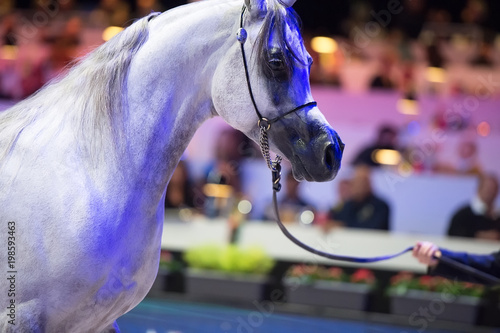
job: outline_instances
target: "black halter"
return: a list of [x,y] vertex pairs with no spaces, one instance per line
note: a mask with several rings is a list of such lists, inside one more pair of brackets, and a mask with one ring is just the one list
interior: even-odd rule
[[[301,242],[287,230],[280,218],[277,200],[277,193],[281,188],[280,180],[281,180],[281,158],[279,155],[274,162],[270,160],[268,139],[267,132],[271,129],[271,125],[286,116],[304,108],[318,105],[315,101],[308,102],[278,116],[270,120],[262,115],[257,107],[251,86],[250,79],[244,46],[247,38],[247,33],[243,26],[243,19],[246,8],[244,4],[240,18],[240,27],[237,33],[237,39],[240,43],[241,50],[248,90],[254,108],[259,119],[257,124],[260,130],[260,147],[268,165],[272,172],[273,190],[273,204],[277,223],[284,235],[295,244],[309,252],[329,259],[349,262],[364,263],[371,263],[391,259],[413,250],[413,246],[407,248],[402,251],[395,254],[383,256],[366,258],[358,257],[336,255],[321,251],[311,247]],[[500,279],[473,268],[464,265],[449,258],[443,257],[438,257],[439,261],[492,284],[500,284]]]
[[243,26],[243,19],[246,8],[244,5],[240,17],[240,28],[237,34],[237,38],[240,43],[242,56],[245,72],[248,89],[251,100],[257,115],[259,119],[258,124],[259,128],[265,128],[266,131],[270,129],[271,125],[281,119],[290,114],[294,113],[299,110],[311,106],[317,106],[317,102],[314,101],[308,102],[295,108],[276,117],[272,119],[270,119],[263,117],[257,106],[253,93],[251,85],[245,51],[244,48],[244,44],[247,38],[247,33]]

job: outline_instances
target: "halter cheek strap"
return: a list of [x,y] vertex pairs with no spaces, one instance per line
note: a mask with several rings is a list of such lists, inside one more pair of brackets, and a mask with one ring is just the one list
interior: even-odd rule
[[[250,97],[256,113],[259,119],[257,124],[260,130],[260,148],[268,166],[272,172],[273,192],[273,204],[277,222],[280,229],[286,237],[298,246],[311,253],[330,259],[349,262],[362,263],[371,263],[391,259],[413,250],[413,246],[407,248],[400,252],[394,254],[376,257],[364,257],[342,256],[324,252],[311,247],[301,242],[287,230],[280,218],[277,200],[277,193],[281,188],[281,155],[276,157],[275,161],[271,161],[269,149],[269,142],[267,132],[271,129],[271,125],[286,116],[308,107],[314,107],[318,104],[314,101],[301,105],[270,120],[262,115],[257,106],[252,90],[244,46],[247,38],[247,33],[243,26],[243,19],[246,8],[244,5],[240,17],[240,27],[237,33],[237,39],[240,44],[247,85]],[[499,284],[500,280],[493,276],[445,257],[441,257],[437,258],[440,262],[492,284]]]
[[276,189],[279,191],[281,187],[280,183],[281,175],[279,169],[281,169],[280,164],[282,158],[278,154],[274,162],[270,159],[269,145],[269,141],[267,133],[271,128],[271,125],[283,118],[304,108],[317,106],[317,102],[314,101],[308,102],[278,116],[274,118],[270,119],[262,115],[256,103],[251,84],[247,60],[244,45],[248,36],[247,32],[243,27],[244,14],[246,10],[246,6],[244,5],[241,12],[240,19],[240,26],[237,35],[237,40],[239,41],[240,45],[248,91],[256,113],[259,118],[257,124],[260,130],[260,137],[259,141],[262,154],[265,159],[269,169],[273,172],[273,183]]

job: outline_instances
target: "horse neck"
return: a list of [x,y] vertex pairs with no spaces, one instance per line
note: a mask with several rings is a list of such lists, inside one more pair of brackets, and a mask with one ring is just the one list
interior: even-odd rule
[[212,78],[218,62],[236,40],[232,40],[233,31],[237,25],[238,14],[241,4],[238,0],[219,3],[208,1],[193,5],[184,6],[161,15],[152,21],[149,38],[136,55],[132,62],[127,82],[127,97],[128,111],[124,138],[131,138],[126,145],[128,164],[148,187],[156,199],[160,198],[174,169],[192,137],[201,123],[215,114],[211,98],[211,90]]

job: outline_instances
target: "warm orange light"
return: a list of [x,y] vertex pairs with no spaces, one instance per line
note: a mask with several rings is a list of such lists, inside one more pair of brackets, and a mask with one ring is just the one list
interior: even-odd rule
[[327,54],[332,54],[338,50],[338,45],[336,41],[332,38],[328,37],[319,36],[317,37],[312,38],[311,43],[311,47],[315,52]]
[[17,58],[18,48],[17,46],[11,45],[5,45],[1,47],[0,58],[6,60],[14,60]]
[[484,121],[477,125],[477,131],[478,135],[485,137],[489,135],[491,130],[490,124]]
[[428,67],[426,73],[426,77],[429,82],[439,83],[443,83],[446,82],[446,72],[444,69],[436,67]]
[[204,194],[208,197],[225,198],[230,198],[233,192],[233,188],[232,187],[228,185],[214,184],[206,184],[203,186],[203,190]]
[[102,35],[102,39],[105,41],[107,41],[123,30],[123,28],[122,27],[114,26],[108,26],[104,31]]
[[372,160],[380,164],[387,165],[397,165],[399,164],[401,160],[401,156],[399,152],[395,150],[389,149],[376,149],[372,154]]
[[418,103],[416,100],[412,99],[399,99],[397,103],[397,108],[400,113],[408,115],[417,115],[419,114],[418,107]]

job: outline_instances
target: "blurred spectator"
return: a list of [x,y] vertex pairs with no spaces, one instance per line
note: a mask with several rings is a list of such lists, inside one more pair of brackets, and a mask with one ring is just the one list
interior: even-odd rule
[[330,213],[332,216],[336,214],[342,210],[346,202],[350,199],[351,195],[351,180],[346,178],[345,178],[340,180],[339,179],[337,191],[338,189],[338,202],[331,208]]
[[[313,211],[313,208],[300,196],[299,189],[300,183],[295,180],[291,171],[286,174],[285,181],[285,195],[279,198],[280,217],[283,223],[292,223],[301,221],[300,217],[301,213],[307,210]],[[264,220],[275,220],[274,206],[272,203],[265,209]]]
[[498,188],[499,184],[496,176],[492,174],[483,174],[478,177],[478,186],[476,195],[472,198],[471,202],[458,210],[452,217],[448,231],[448,236],[454,236],[485,239],[500,240],[500,219],[494,216],[494,205],[498,192]]
[[333,219],[344,209],[346,202],[350,201],[351,195],[351,179],[344,178],[339,180],[338,181],[337,189],[338,193],[338,200],[333,207],[331,207],[326,216],[325,221],[321,220],[316,222],[320,222],[323,229],[327,232],[334,228],[344,226],[344,223],[341,221]]
[[399,29],[403,32],[406,38],[413,39],[417,39],[419,35],[422,28],[422,25],[425,20],[425,10],[426,0],[404,0],[401,5],[403,9],[400,13],[394,15],[394,26]]
[[[205,202],[205,214],[210,217],[226,215],[231,211],[234,199],[241,197],[241,183],[240,164],[246,152],[245,147],[247,143],[246,137],[243,133],[231,128],[221,132],[217,140],[215,150],[215,160],[208,170],[206,178],[205,192],[207,199]],[[206,186],[207,184],[222,185],[224,186]]]
[[53,79],[66,71],[70,63],[78,56],[81,43],[81,37],[83,30],[82,25],[82,21],[78,16],[64,15],[60,14],[58,18],[53,20],[50,25],[40,28],[40,33],[43,45],[47,50],[47,56],[33,63],[27,64],[23,66],[23,70],[19,75],[21,80],[22,92],[20,97],[24,97],[28,96],[36,91],[49,81]]
[[488,16],[488,6],[484,0],[468,0],[466,6],[462,9],[461,14],[461,18],[463,23],[470,24],[480,24],[486,21]]
[[380,161],[377,161],[374,156],[377,151],[381,149],[396,150],[397,146],[398,135],[398,131],[395,127],[388,125],[383,125],[378,132],[377,138],[375,143],[363,149],[355,158],[352,163],[354,166],[361,165],[366,165],[372,167],[376,167],[381,165]]
[[130,15],[130,5],[126,1],[120,0],[101,0],[97,8],[91,12],[91,21],[96,25],[102,27],[113,26],[124,27],[131,18]]
[[481,167],[478,160],[477,146],[475,142],[468,140],[469,141],[464,141],[458,144],[457,149],[457,159],[454,165],[448,162],[439,161],[433,166],[434,172],[449,173],[469,175],[477,175],[481,173]]
[[493,64],[493,48],[491,44],[484,41],[480,43],[479,48],[479,53],[478,55],[472,62],[473,65],[482,66],[492,66]]
[[14,13],[10,14],[4,16],[6,17],[2,17],[0,21],[0,36],[1,38],[0,45],[9,45],[13,46],[18,44],[18,42],[15,33],[15,24],[19,17]]
[[163,11],[163,7],[162,6],[159,2],[158,0],[136,0],[136,12],[135,16],[139,18],[148,15],[152,12],[159,12]]
[[193,187],[185,161],[181,160],[174,171],[170,180],[167,187],[166,193],[165,204],[165,208],[169,209],[190,208],[194,208],[194,198]]
[[396,63],[395,55],[385,53],[379,61],[378,67],[378,71],[376,75],[370,84],[371,88],[388,89],[394,89],[395,85],[393,78],[393,74]]
[[18,41],[15,34],[15,22],[19,19],[16,14],[8,14],[0,20],[0,98],[7,98],[18,97],[21,93],[21,86],[18,74],[16,70],[16,62],[18,55]]
[[0,3],[0,18],[4,15],[9,14],[13,7],[13,0],[2,0]]
[[350,197],[339,211],[332,210],[330,213],[330,220],[335,224],[340,224],[350,228],[361,228],[370,229],[389,230],[389,223],[390,209],[387,203],[375,195],[372,190],[371,182],[370,169],[365,166],[360,166],[355,169],[353,178],[350,182]]
[[466,141],[459,144],[458,151],[458,155],[459,159],[456,168],[456,172],[463,174],[477,174],[481,173],[481,167],[478,161],[477,146],[474,141]]

